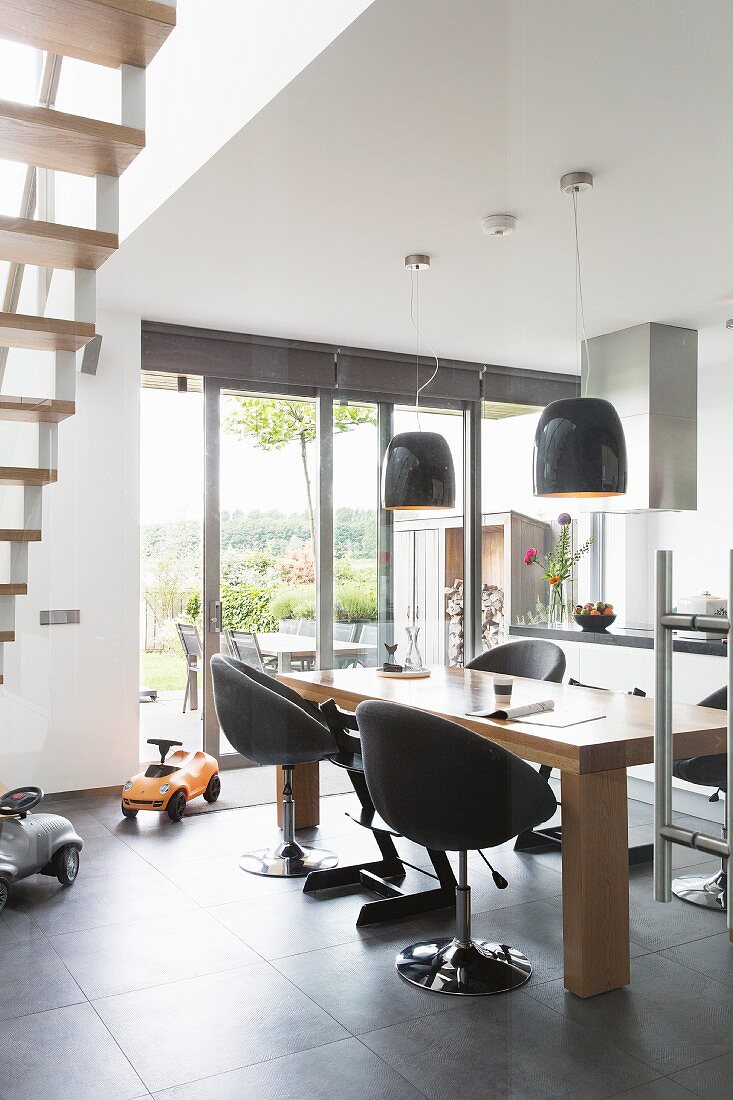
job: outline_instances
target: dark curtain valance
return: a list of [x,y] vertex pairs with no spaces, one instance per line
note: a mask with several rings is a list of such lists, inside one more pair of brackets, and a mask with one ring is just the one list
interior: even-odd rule
[[[206,329],[148,321],[142,321],[142,370],[167,374],[207,376],[266,387],[292,387],[298,391],[330,389],[347,397],[403,403],[414,401],[416,382],[416,357],[405,354]],[[577,376],[525,370],[441,358],[437,378],[422,392],[421,399],[427,407],[432,402],[457,402],[487,400],[511,404],[543,406],[553,400],[580,394]],[[435,366],[433,359],[421,356],[419,374],[421,386],[429,379]]]

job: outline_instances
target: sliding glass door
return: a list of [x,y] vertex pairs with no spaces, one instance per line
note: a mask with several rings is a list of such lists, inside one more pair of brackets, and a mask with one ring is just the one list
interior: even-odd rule
[[321,397],[307,392],[264,392],[209,378],[205,383],[205,427],[206,447],[203,616],[205,745],[227,768],[244,763],[220,731],[212,702],[209,663],[213,653],[230,653],[273,672],[323,667],[352,668],[377,665],[386,658],[385,644],[398,643],[396,659],[404,662],[411,630],[424,664],[453,663],[460,657],[460,637],[451,635],[446,610],[446,593],[462,575],[463,532],[462,479],[463,419],[460,411],[426,410],[421,415],[423,429],[440,431],[450,440],[460,494],[451,513],[385,513],[380,502],[381,461],[388,439],[396,431],[414,428],[415,410],[393,404]]
[[242,763],[218,727],[211,697],[208,666],[213,653],[228,653],[250,663],[261,663],[267,671],[313,668],[315,656],[316,594],[314,555],[317,517],[316,404],[312,397],[257,392],[214,381],[206,381],[206,421],[205,632],[206,695],[205,726],[207,747],[226,767]]

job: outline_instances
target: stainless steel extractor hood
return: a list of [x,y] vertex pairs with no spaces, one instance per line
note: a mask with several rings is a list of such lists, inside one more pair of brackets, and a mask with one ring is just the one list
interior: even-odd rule
[[625,512],[645,510],[695,510],[697,506],[697,358],[698,334],[695,330],[654,323],[647,323],[588,340],[588,362],[583,354],[584,395],[608,399],[615,407],[623,423],[628,453],[628,493],[624,496],[594,501],[594,510]]

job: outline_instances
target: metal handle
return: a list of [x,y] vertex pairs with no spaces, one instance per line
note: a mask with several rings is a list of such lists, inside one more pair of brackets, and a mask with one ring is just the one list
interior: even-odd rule
[[672,551],[658,550],[656,554],[655,623],[654,766],[655,770],[654,791],[655,834],[654,839],[654,899],[661,902],[671,902],[672,862],[672,848],[660,831],[672,820],[672,757],[671,687],[673,634],[661,621],[670,608],[672,600]]
[[222,602],[219,600],[209,602],[209,626],[210,632],[217,633],[222,633]]
[[[672,858],[672,845],[676,844],[730,858],[730,845],[733,834],[733,657],[731,653],[731,628],[733,609],[733,548],[729,554],[728,617],[717,619],[709,616],[681,615],[672,612],[672,552],[659,550],[656,554],[655,621],[654,767],[655,777],[654,897],[658,901],[671,902]],[[682,628],[697,631],[714,631],[729,634],[727,688],[727,751],[726,836],[722,839],[674,825],[672,819],[673,732],[672,725],[672,671],[673,629]],[[728,891],[727,912],[729,936],[733,939],[733,891]]]

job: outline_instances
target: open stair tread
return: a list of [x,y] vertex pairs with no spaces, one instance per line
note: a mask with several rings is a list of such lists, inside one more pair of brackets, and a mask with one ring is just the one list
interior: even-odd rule
[[58,472],[54,469],[30,467],[22,467],[0,466],[0,485],[9,486],[38,485],[45,485],[55,483],[58,477]]
[[0,395],[0,421],[9,421],[42,423],[58,423],[75,414],[75,402],[71,401],[45,398],[16,397],[4,395]]
[[49,52],[115,68],[125,63],[145,68],[166,40],[176,24],[175,9],[154,0],[4,0],[0,6],[0,36]]
[[36,542],[41,541],[42,533],[40,529],[0,529],[0,542]]
[[20,348],[30,350],[55,351],[77,351],[95,337],[95,328],[93,324],[39,316],[0,312],[0,346]]
[[23,583],[0,583],[0,596],[16,596],[27,595],[27,584]]
[[50,108],[28,105],[0,99],[0,157],[39,167],[89,176],[103,175],[120,176],[145,146],[145,134],[141,130],[54,110]]
[[22,263],[42,267],[70,270],[77,268],[98,269],[118,248],[118,238],[116,234],[25,218],[0,215],[0,260]]
[[15,640],[15,631],[0,631],[0,643],[11,642]]

